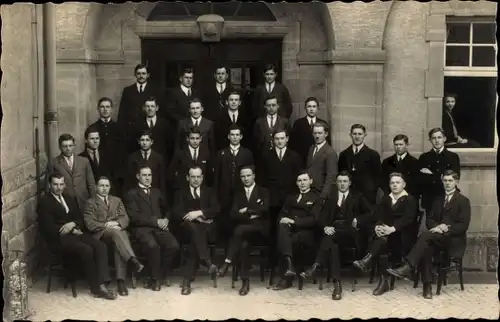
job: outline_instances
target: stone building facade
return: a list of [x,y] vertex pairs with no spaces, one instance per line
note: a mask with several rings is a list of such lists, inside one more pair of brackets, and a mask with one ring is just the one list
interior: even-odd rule
[[[444,52],[449,18],[490,19],[496,15],[496,2],[400,2],[376,1],[367,3],[278,3],[266,5],[275,19],[250,21],[228,19],[224,23],[221,39],[230,42],[235,39],[274,39],[281,43],[281,80],[290,88],[294,109],[292,120],[304,115],[303,102],[307,96],[316,96],[320,102],[322,117],[330,120],[333,147],[339,152],[349,145],[349,127],[354,123],[365,124],[368,131],[367,144],[386,157],[392,154],[392,137],[400,132],[409,135],[411,153],[416,156],[431,148],[426,135],[429,129],[441,125],[445,70]],[[73,2],[55,5],[57,60],[57,110],[59,133],[69,132],[77,136],[77,152],[83,148],[83,133],[87,125],[97,118],[96,104],[99,97],[108,96],[118,105],[122,88],[134,82],[133,67],[144,59],[143,43],[149,39],[188,39],[201,42],[199,29],[195,19],[148,20],[156,5],[150,2],[115,4],[80,3]],[[4,223],[2,235],[2,249],[22,249],[27,257],[29,270],[37,264],[35,212],[37,185],[36,163],[44,170],[47,158],[47,141],[44,135],[44,92],[41,80],[43,68],[40,47],[42,42],[41,23],[42,16],[33,4],[16,4],[1,7],[3,51],[2,103],[4,114],[1,136],[1,170],[4,181],[2,218]],[[497,143],[493,147],[458,151],[462,162],[461,190],[472,200],[472,215],[465,265],[469,269],[495,270],[497,261],[498,208],[496,194],[496,163]],[[34,153],[37,140],[40,144],[40,154]],[[33,133],[36,126],[40,129],[37,139]]]

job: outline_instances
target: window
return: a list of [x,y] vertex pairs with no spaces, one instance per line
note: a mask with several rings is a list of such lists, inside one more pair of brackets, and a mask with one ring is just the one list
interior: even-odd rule
[[495,21],[492,17],[491,20],[480,20],[470,19],[466,21],[453,19],[447,20],[447,31],[445,53],[443,112],[442,125],[448,139],[447,146],[451,148],[492,148],[497,147],[495,127],[496,128],[495,120],[497,101],[496,87],[497,77],[497,59],[496,26]]

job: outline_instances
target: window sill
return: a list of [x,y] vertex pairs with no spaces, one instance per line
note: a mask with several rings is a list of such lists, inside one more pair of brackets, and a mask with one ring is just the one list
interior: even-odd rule
[[458,154],[461,162],[461,166],[470,167],[496,167],[497,163],[497,148],[471,148],[457,149],[449,148],[449,150]]

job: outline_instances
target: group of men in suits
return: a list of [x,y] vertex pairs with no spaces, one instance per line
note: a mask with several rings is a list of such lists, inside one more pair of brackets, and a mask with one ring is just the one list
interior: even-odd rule
[[[161,280],[168,278],[180,244],[189,244],[181,294],[188,295],[199,263],[204,265],[213,281],[226,274],[230,265],[237,260],[241,267],[242,286],[238,294],[245,295],[249,292],[250,246],[263,241],[271,248],[272,262],[280,267],[281,279],[273,288],[279,290],[290,287],[304,250],[318,252],[314,264],[308,269],[301,267],[300,275],[305,278],[313,276],[319,267],[329,265],[334,283],[333,300],[342,298],[340,275],[340,250],[346,242],[353,244],[364,257],[352,263],[364,271],[383,251],[409,258],[406,265],[394,272],[379,264],[379,284],[373,294],[378,295],[388,292],[387,275],[407,276],[408,267],[414,268],[427,254],[432,245],[447,245],[448,235],[463,237],[464,226],[468,226],[467,211],[468,199],[460,194],[460,205],[451,209],[436,206],[452,186],[456,187],[461,172],[458,155],[446,149],[444,130],[437,128],[428,132],[433,149],[422,154],[418,160],[408,153],[408,136],[401,134],[393,138],[395,154],[381,162],[379,153],[365,145],[366,129],[361,123],[352,125],[350,133],[352,144],[338,155],[330,144],[328,123],[317,117],[319,102],[313,96],[305,100],[306,116],[290,123],[291,106],[288,90],[276,81],[276,67],[267,66],[264,75],[266,82],[254,92],[254,107],[242,107],[242,94],[228,84],[229,69],[221,66],[214,72],[215,86],[198,98],[193,95],[193,70],[184,70],[179,78],[180,86],[172,91],[167,99],[148,82],[149,74],[145,65],[138,65],[135,70],[137,82],[123,90],[117,123],[111,120],[112,102],[108,97],[98,101],[99,119],[85,131],[86,149],[78,156],[74,154],[75,140],[69,133],[59,137],[60,154],[49,164],[48,193],[38,207],[40,226],[49,237],[47,242],[51,247],[87,260],[89,252],[104,253],[100,240],[114,246],[118,294],[129,294],[123,282],[127,262],[132,264],[137,272],[146,267],[149,274],[145,286],[157,291],[161,289]],[[108,288],[109,275],[102,264],[103,255],[85,267],[93,293],[104,298],[117,297]],[[431,235],[417,239],[420,212],[419,199],[428,217],[427,224],[444,238]],[[227,246],[225,259],[218,268],[211,257],[209,246],[215,243]],[[136,243],[147,260],[143,266],[131,246]],[[429,297],[429,280],[424,278],[424,297]],[[452,230],[457,220],[462,222],[461,228]],[[384,198],[378,198],[379,190],[384,191]]]

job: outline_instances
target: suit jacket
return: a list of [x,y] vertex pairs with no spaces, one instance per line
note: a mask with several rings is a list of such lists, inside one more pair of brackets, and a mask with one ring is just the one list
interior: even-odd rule
[[112,160],[109,159],[109,155],[106,153],[101,154],[99,150],[99,159],[96,163],[92,158],[87,149],[86,149],[78,155],[85,158],[89,161],[95,182],[97,183],[99,177],[104,176],[108,177],[111,181],[112,189],[115,188],[116,180],[117,176],[116,171],[118,170],[114,166]]
[[298,154],[289,148],[287,148],[283,156],[283,159],[280,161],[275,149],[264,151],[260,161],[260,164],[257,168],[257,178],[260,185],[268,189],[270,193],[270,202],[272,207],[281,206],[288,194],[296,191],[297,189],[296,183],[297,177],[303,167],[302,161]]
[[471,219],[471,208],[469,199],[456,190],[445,208],[444,203],[444,195],[434,199],[430,213],[426,218],[426,224],[428,229],[431,229],[443,223],[449,226],[448,231],[444,235],[449,238],[448,248],[451,256],[454,257],[460,257],[464,254],[466,246],[466,233],[469,227]]
[[106,123],[99,119],[88,127],[94,127],[98,129],[100,135],[99,154],[104,157],[112,163],[112,168],[116,170],[114,174],[119,178],[123,178],[123,174],[119,170],[123,169],[126,153],[126,136],[125,127],[112,120]]
[[[269,224],[269,191],[262,187],[255,185],[249,199],[247,199],[245,189],[243,186],[236,190],[232,206],[231,213],[231,217],[234,222],[238,224],[250,224],[257,223],[267,228]],[[258,218],[250,220],[250,216],[257,214]],[[238,212],[243,208],[247,208],[247,212],[243,213]]]
[[189,116],[189,101],[194,97],[198,97],[198,92],[195,88],[191,88],[191,96],[189,97],[184,93],[179,84],[179,86],[171,89],[168,94],[167,117],[173,120],[176,125],[180,120],[190,117]]
[[[259,155],[265,150],[271,149],[273,146],[272,137],[273,129],[270,128],[268,123],[267,116],[264,116],[257,119],[254,125],[253,132],[253,137],[255,150]],[[278,115],[275,121],[274,128],[284,128],[289,130],[289,120],[286,118]]]
[[[200,130],[202,137],[201,145],[209,149],[210,153],[215,153],[216,150],[214,133],[213,126],[213,122],[205,117],[202,117],[201,121],[199,121],[198,127]],[[190,128],[194,125],[190,117],[180,121],[178,125],[177,130],[175,148],[178,149],[186,149],[188,145],[186,138],[187,134],[190,132]]]
[[380,181],[380,187],[384,192],[386,194],[390,194],[389,177],[390,174],[396,172],[403,174],[406,184],[405,190],[414,197],[418,200],[420,195],[419,188],[419,180],[420,174],[419,163],[417,159],[408,153],[403,160],[398,163],[397,159],[397,155],[395,154],[383,160],[382,165],[382,177]]
[[379,153],[365,145],[354,156],[352,145],[339,154],[338,168],[339,172],[344,171],[348,171],[352,177],[352,184],[351,189],[362,193],[368,201],[375,205],[376,202],[377,190],[380,185],[381,169],[381,162]]
[[313,157],[315,146],[310,147],[307,159],[307,170],[312,176],[314,189],[319,192],[322,199],[326,199],[329,195],[332,187],[336,179],[338,158],[334,149],[326,142]]
[[291,97],[287,87],[283,84],[275,82],[274,88],[269,95],[265,84],[258,85],[254,90],[252,107],[253,105],[253,113],[255,117],[260,117],[265,115],[266,111],[264,107],[266,98],[271,95],[276,96],[278,101],[279,107],[278,114],[286,118],[289,118],[293,111],[293,107]]
[[163,107],[162,109],[163,101],[160,91],[152,84],[148,81],[142,93],[138,91],[136,82],[124,88],[122,92],[118,113],[118,123],[131,129],[133,129],[132,125],[138,120],[144,118],[143,105],[146,99],[153,96],[160,101],[156,102],[161,106],[157,114],[162,115],[166,114]]
[[213,164],[210,151],[204,146],[200,145],[196,162],[193,161],[189,148],[181,149],[177,149],[167,171],[168,178],[172,181],[175,188],[178,188],[185,185],[188,172],[191,165],[197,165],[201,167],[204,175],[204,180],[206,184],[211,185],[213,178]]
[[432,205],[432,203],[436,197],[444,195],[444,188],[441,180],[441,176],[445,170],[452,170],[460,175],[460,160],[457,154],[444,148],[442,153],[438,154],[433,150],[423,153],[419,158],[419,170],[426,168],[432,171],[433,174],[429,174],[419,173],[420,181],[420,189],[422,196],[422,204],[424,208],[429,209]]
[[[218,151],[228,146],[229,144],[228,136],[230,127],[233,123],[230,117],[227,109],[221,112],[220,112],[213,125],[214,135],[216,150]],[[243,128],[243,138],[240,144],[247,148],[252,148],[251,144],[252,142],[252,134],[251,121],[250,116],[246,109],[240,108],[238,112],[238,116],[236,124]]]
[[134,135],[131,139],[129,143],[130,147],[129,150],[131,153],[136,151],[140,149],[138,142],[138,136],[144,131],[149,129],[152,133],[152,138],[154,142],[151,148],[156,152],[162,155],[167,163],[169,162],[173,154],[175,130],[173,124],[165,118],[157,117],[156,123],[153,128],[150,128],[145,118],[137,121],[134,125]]
[[287,217],[294,220],[295,222],[294,226],[300,229],[312,229],[316,228],[319,220],[319,216],[322,208],[322,203],[318,194],[311,190],[304,194],[299,202],[296,202],[300,193],[295,193],[289,194],[279,214],[279,218]]
[[373,219],[371,219],[373,208],[363,195],[354,191],[349,191],[344,203],[342,203],[340,207],[338,206],[339,192],[336,186],[334,186],[331,192],[323,207],[320,221],[321,227],[332,226],[336,228],[344,228],[352,229],[352,220],[356,219],[358,227],[367,225]]
[[409,195],[400,197],[396,203],[392,206],[392,200],[389,195],[383,197],[379,204],[375,208],[374,217],[375,225],[385,224],[389,226],[394,226],[397,232],[404,231],[412,224],[414,223],[417,213],[417,201],[413,196]]
[[155,151],[151,150],[150,156],[147,161],[144,161],[141,151],[137,151],[133,153],[128,156],[127,166],[128,180],[126,184],[126,191],[124,191],[124,196],[127,192],[127,190],[137,186],[137,181],[136,176],[139,166],[144,163],[150,166],[152,170],[152,187],[160,190],[164,195],[166,192],[166,168],[163,156]]
[[191,209],[190,205],[194,201],[194,197],[191,193],[189,184],[186,184],[176,193],[173,211],[173,214],[177,221],[182,221],[182,217],[190,211],[197,210],[201,210],[204,215],[204,219],[211,219],[215,220],[220,211],[220,207],[217,201],[217,197],[215,193],[211,188],[204,186],[200,186],[200,207],[195,207],[199,209]]
[[[245,165],[253,165],[254,163],[252,153],[247,149],[240,146],[238,153],[234,158],[229,148],[228,147],[218,152],[214,166],[214,187],[218,194],[220,205],[224,207],[226,206],[230,206],[232,202],[232,197],[236,189],[242,188],[242,183],[239,174],[240,168]],[[235,163],[233,165],[233,158]]]
[[158,219],[166,218],[171,219],[167,202],[160,190],[152,187],[148,196],[141,187],[136,186],[127,192],[125,199],[125,203],[126,211],[130,218],[130,225],[131,231],[139,240],[142,235],[150,233],[152,231],[159,229],[157,222]]
[[[88,160],[81,156],[73,155],[73,166],[71,171],[65,159],[61,154],[53,159],[52,163],[48,168],[48,173],[58,172],[64,176],[66,185],[65,192],[69,197],[76,198],[79,211],[83,212],[88,199],[95,195],[96,189],[94,175],[91,166]],[[49,182],[47,182],[47,192]]]
[[[309,148],[315,144],[314,138],[312,134],[312,130],[306,115],[305,117],[297,119],[294,123],[290,136],[289,146],[299,154],[304,159],[304,163],[308,162],[307,161],[307,157],[309,150]],[[325,124],[329,124],[324,120],[316,117],[316,122],[324,122]],[[327,138],[327,144],[331,145],[330,135]]]
[[46,195],[40,197],[37,206],[37,220],[40,232],[50,248],[58,248],[61,244],[61,236],[59,232],[60,228],[65,224],[69,222],[73,222],[77,225],[75,228],[83,231],[84,225],[83,219],[78,207],[73,198],[65,193],[63,193],[63,197],[69,209],[67,214],[64,207],[49,191]]
[[448,113],[446,109],[443,109],[442,118],[442,127],[445,133],[447,139],[446,143],[456,143],[458,139],[453,130],[453,125],[455,124],[455,129],[456,129],[458,133],[458,129],[456,127],[457,126],[454,122],[453,115]]
[[98,195],[88,200],[84,212],[84,221],[87,228],[93,235],[96,239],[100,239],[102,236],[105,228],[105,224],[110,221],[117,221],[122,229],[126,229],[129,224],[129,218],[125,209],[125,206],[120,198],[108,195],[108,206]]
[[212,83],[205,87],[202,100],[204,108],[204,116],[210,120],[215,121],[221,112],[225,111],[227,108],[226,102],[229,95],[234,89],[232,85],[228,82],[226,82],[225,89],[219,94],[217,87],[217,83]]

